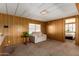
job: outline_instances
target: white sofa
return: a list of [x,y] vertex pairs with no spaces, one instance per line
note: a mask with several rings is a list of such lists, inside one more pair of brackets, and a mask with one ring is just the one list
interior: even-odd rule
[[33,32],[31,35],[30,40],[35,43],[42,42],[42,41],[46,41],[47,40],[47,36],[44,34],[40,32]]

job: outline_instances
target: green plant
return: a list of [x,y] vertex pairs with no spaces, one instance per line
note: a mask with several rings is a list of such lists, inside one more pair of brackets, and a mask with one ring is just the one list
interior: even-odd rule
[[28,37],[29,35],[29,33],[27,32],[23,32],[22,35],[22,37]]

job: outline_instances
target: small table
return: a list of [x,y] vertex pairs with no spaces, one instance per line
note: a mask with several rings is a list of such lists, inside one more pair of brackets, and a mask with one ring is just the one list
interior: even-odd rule
[[29,42],[30,42],[30,41],[29,37],[23,37],[23,43],[26,44]]

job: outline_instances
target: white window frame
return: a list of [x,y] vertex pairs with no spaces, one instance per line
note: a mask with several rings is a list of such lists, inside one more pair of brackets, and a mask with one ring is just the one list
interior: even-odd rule
[[[29,23],[29,34],[31,34],[31,31],[30,30],[33,29],[34,31],[32,31],[32,32],[41,32],[41,24],[34,24],[34,23]],[[31,26],[30,25],[32,25],[35,27],[31,28]],[[39,29],[36,27],[39,26]],[[34,29],[33,28],[34,28]],[[38,29],[38,30],[37,29]]]
[[[71,18],[69,19],[67,19],[65,20],[65,31],[71,33],[69,32],[74,33],[75,33],[74,28],[73,26],[74,26],[75,22],[75,18]],[[72,31],[70,31],[69,27],[70,29],[69,25],[72,25],[71,27]],[[68,28],[69,31],[66,30],[66,28]],[[68,23],[68,20],[70,21]],[[66,20],[67,20],[67,23],[66,21]],[[67,24],[67,27],[66,26]],[[76,25],[75,24],[75,26],[76,26]]]

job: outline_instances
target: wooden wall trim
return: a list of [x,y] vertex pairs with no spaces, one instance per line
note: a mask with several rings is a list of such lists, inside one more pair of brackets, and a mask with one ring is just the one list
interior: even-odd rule
[[72,16],[61,18],[48,21],[46,22],[49,22],[57,20],[64,19],[74,18],[79,15],[75,15],[73,16]]
[[78,12],[79,14],[79,3],[77,3],[75,4]]
[[5,15],[13,17],[22,18],[23,19],[32,20],[38,22],[45,22],[43,21],[38,20],[34,19],[33,19],[26,17],[22,17],[13,15],[2,13],[0,13],[1,15]]
[[76,16],[76,33],[75,44],[78,45],[79,45],[79,16]]

